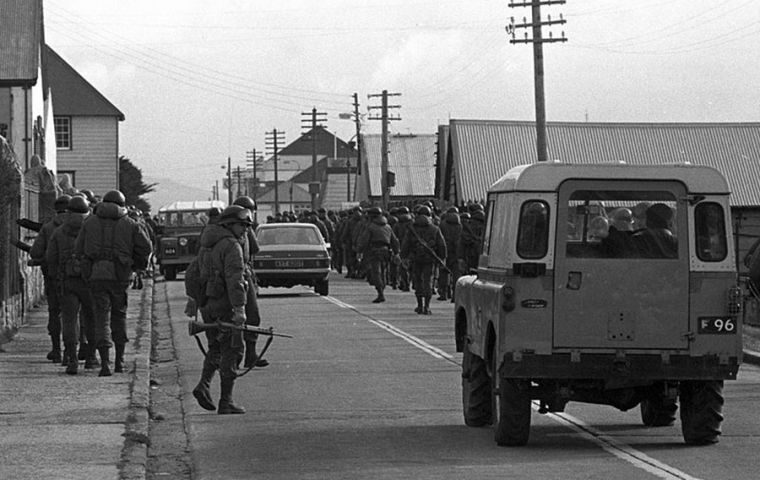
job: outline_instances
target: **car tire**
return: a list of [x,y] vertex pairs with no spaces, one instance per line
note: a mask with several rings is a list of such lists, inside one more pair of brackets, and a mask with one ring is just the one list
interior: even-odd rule
[[670,426],[674,424],[678,407],[675,400],[667,398],[662,391],[664,386],[661,383],[654,386],[650,395],[641,402],[640,407],[641,418],[644,425],[650,427],[659,427]]
[[315,292],[320,295],[325,296],[329,295],[329,281],[327,280],[323,280],[321,281],[317,281],[315,285]]
[[723,387],[723,381],[683,381],[680,386],[680,415],[682,426],[682,433],[686,444],[693,445],[704,445],[718,443],[721,432],[721,426],[723,418],[722,411],[724,400],[722,393]]
[[469,351],[469,345],[465,345],[463,353],[462,374],[462,395],[464,422],[468,427],[480,427],[491,424],[492,420],[491,380],[487,374],[486,361]]
[[177,271],[175,267],[170,267],[166,266],[164,270],[164,276],[166,281],[171,281],[176,280],[177,275]]

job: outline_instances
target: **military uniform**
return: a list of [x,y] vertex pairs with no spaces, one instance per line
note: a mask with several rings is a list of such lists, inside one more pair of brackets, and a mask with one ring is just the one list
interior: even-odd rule
[[446,266],[449,270],[442,269],[439,273],[438,291],[439,295],[438,300],[444,301],[448,299],[452,299],[454,287],[459,276],[457,258],[456,254],[460,240],[462,231],[462,227],[457,207],[450,207],[441,219],[439,227],[444,238],[446,245],[447,256],[446,261]]
[[[408,230],[412,223],[412,217],[408,208],[408,207],[398,207],[397,214],[398,222],[392,227],[394,232],[400,243],[401,241],[402,244]],[[402,263],[398,265],[396,275],[398,288],[402,291],[410,291],[410,273],[407,264]]]
[[373,207],[367,210],[369,221],[366,228],[361,233],[357,241],[358,249],[362,251],[367,263],[370,284],[374,286],[377,292],[377,296],[372,303],[385,302],[384,291],[386,284],[387,271],[392,255],[398,254],[400,244],[379,207]]
[[432,223],[430,207],[424,206],[419,208],[412,225],[403,239],[401,256],[411,262],[414,277],[413,282],[418,307],[414,310],[419,314],[431,314],[429,306],[432,295],[432,283],[434,266],[439,260],[443,261],[446,257],[446,244],[439,228]]

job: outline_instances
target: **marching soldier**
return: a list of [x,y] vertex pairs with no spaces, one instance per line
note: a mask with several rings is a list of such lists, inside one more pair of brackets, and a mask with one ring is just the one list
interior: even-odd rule
[[127,293],[133,271],[145,269],[153,249],[148,237],[142,228],[127,215],[124,196],[119,190],[111,190],[104,195],[93,215],[89,216],[83,225],[77,237],[75,250],[78,255],[86,257],[89,267],[85,277],[91,289],[95,308],[95,330],[96,346],[101,359],[101,369],[98,376],[111,376],[109,353],[111,345],[115,346],[114,372],[119,373],[123,372],[125,346],[128,340],[126,331]]
[[412,263],[414,279],[413,283],[417,300],[417,306],[414,311],[419,314],[430,314],[430,302],[432,295],[432,281],[434,264],[440,264],[446,257],[446,244],[439,228],[432,223],[431,210],[428,206],[422,205],[417,210],[417,214],[403,241],[402,248],[402,257]]
[[[412,217],[407,206],[403,206],[397,208],[397,215],[398,221],[393,227],[393,231],[399,241],[403,244],[404,239],[408,230],[412,223]],[[402,262],[397,267],[397,283],[399,290],[408,292],[410,289],[410,273],[408,267]]]
[[58,197],[54,202],[55,216],[43,225],[34,241],[29,253],[31,258],[28,263],[31,266],[40,266],[42,270],[46,297],[48,304],[48,323],[47,328],[52,344],[52,349],[47,355],[47,359],[55,363],[61,363],[61,313],[57,281],[55,272],[49,269],[45,258],[50,238],[55,230],[64,223],[66,215],[66,210],[71,197],[65,194]]
[[357,240],[358,250],[364,253],[369,269],[369,280],[377,291],[377,297],[371,302],[380,303],[385,301],[384,292],[387,269],[392,255],[397,255],[399,250],[399,243],[381,210],[380,207],[372,207],[367,210],[369,221],[368,225],[360,234]]
[[447,211],[441,219],[439,227],[446,243],[446,250],[448,254],[446,260],[446,266],[448,270],[442,268],[439,274],[439,280],[438,289],[439,295],[438,300],[443,301],[449,299],[453,299],[453,290],[458,278],[458,265],[456,254],[462,231],[462,226],[459,215],[458,207],[452,206]]

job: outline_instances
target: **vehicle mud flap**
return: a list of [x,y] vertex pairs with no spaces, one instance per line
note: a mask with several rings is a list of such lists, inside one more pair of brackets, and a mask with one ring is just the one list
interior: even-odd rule
[[682,431],[685,442],[690,445],[704,445],[717,443],[721,434],[721,426],[723,418],[722,411],[724,400],[722,393],[723,387],[723,381],[683,381],[680,386],[680,415],[682,426]]
[[492,420],[491,380],[488,375],[485,361],[471,352],[467,344],[463,351],[462,376],[462,396],[464,420],[466,425],[472,427],[480,427],[491,424]]
[[[532,409],[529,391],[530,384],[528,380],[501,377],[497,389],[492,381],[492,407],[494,428],[494,437],[498,446],[523,446],[527,444],[529,437]],[[495,363],[495,355],[492,371],[495,378],[500,377],[500,373]]]
[[645,399],[641,401],[640,406],[641,419],[644,425],[650,427],[657,427],[670,426],[674,424],[678,407],[674,399],[669,398],[664,393],[665,386],[661,382],[652,386],[651,390]]

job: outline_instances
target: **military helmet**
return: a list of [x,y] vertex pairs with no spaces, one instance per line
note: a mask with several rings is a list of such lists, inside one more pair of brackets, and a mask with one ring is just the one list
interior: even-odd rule
[[219,217],[222,213],[222,209],[218,207],[212,207],[208,210],[207,214],[209,218]]
[[71,198],[68,203],[67,207],[67,211],[75,213],[80,213],[84,214],[89,213],[89,202],[83,197],[78,195]]
[[251,197],[247,196],[242,196],[234,199],[233,205],[238,205],[253,211],[257,209],[257,206],[255,202]]
[[219,225],[226,225],[238,223],[249,225],[253,223],[250,212],[248,209],[239,205],[230,205],[223,210],[220,216]]
[[430,207],[426,205],[421,205],[416,209],[416,213],[419,215],[424,215],[430,217],[432,214]]
[[408,214],[410,213],[409,208],[405,206],[400,206],[402,207],[398,207],[398,214]]
[[68,194],[63,194],[56,198],[54,204],[54,208],[56,212],[62,212],[66,211],[69,202],[70,202],[71,198]]
[[91,203],[95,201],[95,195],[93,191],[89,189],[84,189],[80,190],[80,193],[84,195],[87,201]]
[[452,206],[447,209],[447,213],[453,213],[457,214],[459,213],[459,209],[455,206]]
[[124,194],[118,190],[111,190],[106,192],[102,200],[104,202],[114,203],[120,206],[125,207],[126,201]]
[[374,206],[367,209],[367,213],[374,216],[383,214],[382,213],[382,209],[381,208],[377,206]]

